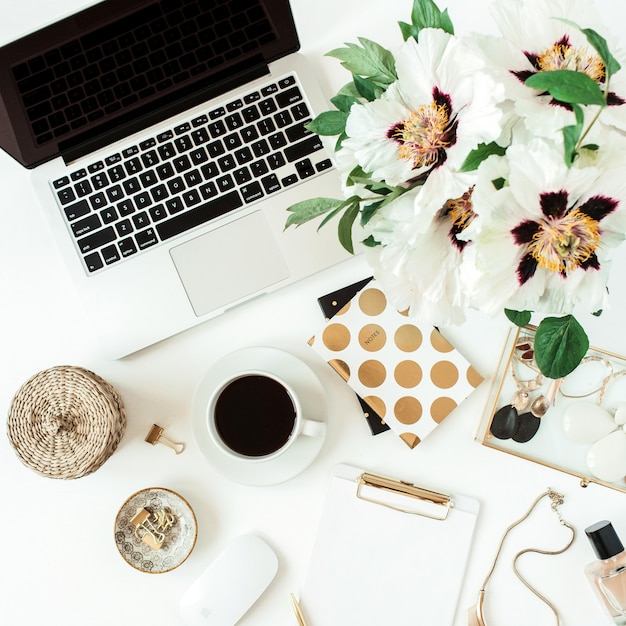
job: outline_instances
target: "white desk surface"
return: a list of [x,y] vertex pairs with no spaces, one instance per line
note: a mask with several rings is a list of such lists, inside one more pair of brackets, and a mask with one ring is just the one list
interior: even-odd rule
[[[626,494],[595,485],[582,489],[574,477],[481,446],[472,439],[487,393],[484,385],[413,451],[391,432],[374,437],[368,431],[355,396],[306,344],[309,337],[324,323],[315,298],[369,274],[363,258],[357,258],[120,361],[109,361],[90,351],[84,338],[90,331],[30,186],[28,173],[3,153],[0,159],[0,404],[6,413],[13,394],[32,374],[55,365],[72,364],[90,368],[118,388],[127,408],[128,429],[115,455],[95,474],[72,482],[42,478],[19,463],[4,435],[0,439],[1,504],[0,509],[0,621],[8,626],[32,626],[42,623],[67,626],[133,625],[168,626],[178,623],[178,601],[183,592],[234,536],[256,532],[272,545],[280,559],[279,575],[240,623],[253,626],[295,625],[288,593],[298,593],[304,576],[330,472],[336,463],[347,462],[379,473],[478,498],[482,507],[454,626],[466,624],[465,610],[473,604],[503,530],[526,510],[535,497],[549,486],[567,495],[561,513],[579,530],[573,547],[561,557],[528,556],[521,566],[538,588],[558,606],[563,626],[609,625],[583,577],[583,566],[594,558],[583,529],[597,520],[609,518],[626,541]],[[196,449],[191,432],[190,406],[195,387],[208,367],[223,355],[238,348],[257,345],[272,346],[293,352],[311,366],[327,388],[329,433],[320,455],[301,475],[280,485],[260,488],[235,484],[215,472]],[[152,486],[168,487],[184,495],[196,510],[200,530],[194,552],[180,568],[162,575],[146,575],[124,563],[113,542],[113,522],[119,506],[133,491]],[[361,35],[391,46],[401,41],[396,21],[410,19],[411,0],[364,3],[360,0],[291,0],[305,54],[315,68],[328,98],[347,80],[337,61],[322,54]],[[501,625],[554,624],[552,614],[511,574],[511,555],[525,546],[560,547],[567,537],[545,505],[511,538],[489,587],[486,602],[490,623]],[[88,2],[84,0],[3,0],[0,12],[0,41],[4,41]],[[452,333],[455,342],[487,375],[496,369],[502,325],[478,316]],[[622,279],[616,275],[610,284],[614,306],[592,330],[592,344],[626,354],[621,312],[626,299]],[[487,0],[450,0],[450,12],[459,32],[485,28]],[[150,446],[143,439],[152,423],[161,424],[172,439],[187,442],[187,450],[178,457],[164,445]],[[600,0],[610,24],[625,23],[626,9],[618,0]],[[395,572],[382,570],[380,578],[393,577]]]

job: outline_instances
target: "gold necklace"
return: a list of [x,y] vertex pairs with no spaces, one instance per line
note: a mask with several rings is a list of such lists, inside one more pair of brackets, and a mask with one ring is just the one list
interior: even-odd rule
[[575,528],[562,518],[557,507],[563,503],[564,499],[563,495],[549,488],[539,496],[538,496],[525,514],[506,529],[500,541],[494,560],[479,592],[477,603],[468,610],[468,626],[487,626],[483,609],[484,598],[487,584],[494,571],[505,540],[510,531],[529,517],[537,505],[547,495],[551,501],[551,508],[558,517],[560,524],[566,527],[571,531],[572,535],[567,544],[559,550],[551,551],[534,548],[527,548],[517,553],[513,560],[513,570],[522,583],[551,609],[555,616],[557,626],[560,626],[560,619],[556,608],[550,601],[533,587],[521,574],[517,568],[517,560],[524,554],[531,552],[547,555],[557,555],[566,551],[573,543],[575,536]]

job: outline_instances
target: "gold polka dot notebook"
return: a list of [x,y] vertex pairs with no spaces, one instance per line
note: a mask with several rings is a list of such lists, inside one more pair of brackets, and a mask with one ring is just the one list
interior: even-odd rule
[[339,311],[309,343],[350,386],[411,448],[415,447],[477,387],[484,379],[464,357],[434,327],[420,327],[404,314],[399,312],[389,303],[379,284],[374,279]]

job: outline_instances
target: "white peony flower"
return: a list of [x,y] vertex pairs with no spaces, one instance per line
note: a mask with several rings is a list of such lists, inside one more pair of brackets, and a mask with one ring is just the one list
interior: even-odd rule
[[499,190],[493,185],[482,184],[474,195],[480,216],[471,233],[475,246],[477,268],[480,274],[475,287],[474,305],[493,314],[504,307],[515,310],[532,310],[548,313],[571,313],[576,305],[593,313],[605,307],[607,296],[606,286],[610,261],[609,251],[623,241],[626,230],[626,182],[619,164],[626,146],[623,138],[600,150],[590,166],[583,159],[569,170],[564,164],[562,147],[537,138],[530,143],[510,146],[505,157],[493,158],[482,164],[483,180],[507,180]]
[[[353,105],[346,126],[346,136],[337,159],[350,160],[357,164],[375,180],[383,181],[392,186],[406,185],[416,181],[435,178],[439,170],[459,168],[469,152],[482,142],[490,142],[500,135],[501,112],[496,104],[503,98],[503,91],[485,74],[480,72],[481,62],[460,40],[438,29],[423,29],[420,34],[419,44],[412,38],[406,41],[395,56],[398,79],[381,97],[371,102]],[[339,156],[342,151],[348,156],[344,159]]]
[[[507,2],[493,1],[491,11],[503,38],[478,37],[476,41],[491,69],[491,75],[505,86],[508,99],[514,102],[517,114],[523,117],[530,131],[540,137],[555,138],[563,127],[573,123],[572,106],[554,100],[551,96],[525,86],[524,81],[533,74],[544,71],[565,69],[583,72],[596,81],[604,92],[606,75],[604,63],[597,52],[579,29],[562,19],[568,20],[583,28],[590,28],[607,37],[610,49],[623,61],[624,55],[616,52],[616,41],[607,35],[605,26],[601,23],[594,5],[586,0],[514,0]],[[626,73],[622,70],[610,78],[607,101],[609,106],[602,114],[600,122],[626,131]],[[591,105],[589,120],[599,108]]]
[[445,193],[426,195],[426,187],[413,189],[378,212],[365,229],[382,245],[367,250],[368,261],[375,269],[375,276],[380,282],[397,310],[409,310],[409,315],[422,323],[435,324],[458,324],[464,320],[468,302],[469,275],[466,268],[472,265],[465,262],[470,245],[461,235],[475,217],[472,207],[472,186],[463,183],[473,177],[450,177],[447,191],[459,194],[451,200]]

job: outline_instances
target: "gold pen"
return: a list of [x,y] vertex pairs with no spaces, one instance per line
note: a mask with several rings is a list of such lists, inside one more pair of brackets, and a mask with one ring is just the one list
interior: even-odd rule
[[305,621],[301,610],[298,602],[293,593],[290,594],[292,603],[299,625],[300,626],[307,626]]

